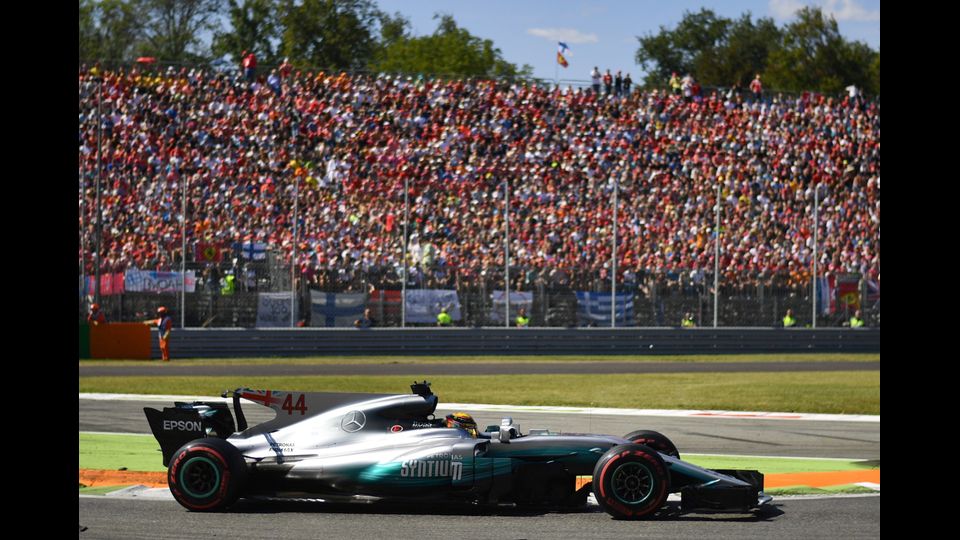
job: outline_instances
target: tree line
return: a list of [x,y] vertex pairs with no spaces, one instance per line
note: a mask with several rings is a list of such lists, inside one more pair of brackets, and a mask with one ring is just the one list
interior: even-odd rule
[[399,13],[389,14],[378,9],[371,0],[79,0],[79,50],[81,62],[102,61],[128,63],[142,57],[150,57],[161,63],[199,64],[226,57],[238,64],[244,51],[253,52],[261,65],[279,65],[286,57],[294,67],[335,70],[401,72],[466,77],[530,77],[533,67],[508,63],[492,41],[475,36],[457,25],[452,15],[436,14],[437,28],[431,35],[413,37],[409,20]]
[[712,10],[702,9],[697,13],[685,12],[682,20],[672,29],[661,26],[658,32],[638,37],[639,45],[635,59],[647,72],[644,83],[649,87],[666,87],[673,73],[693,75],[702,86],[746,88],[757,73],[761,74],[764,88],[789,92],[816,91],[826,93],[841,93],[848,85],[854,85],[868,95],[880,95],[880,52],[859,41],[849,41],[841,36],[835,18],[826,16],[820,8],[806,7],[797,12],[795,20],[779,28],[771,17],[754,20],[748,12],[736,20],[718,16]]
[[[491,40],[474,36],[447,14],[436,14],[437,27],[431,35],[412,36],[410,21],[400,13],[385,13],[371,0],[79,0],[79,54],[81,62],[103,61],[128,63],[145,56],[164,63],[199,64],[226,57],[238,65],[245,50],[254,53],[260,65],[279,65],[286,57],[294,67],[336,70],[417,73],[443,76],[505,78],[532,76],[532,66],[509,63]],[[683,19],[672,29],[661,26],[658,32],[639,37],[635,59],[647,72],[644,82],[647,87],[666,87],[673,72],[693,75],[702,86],[728,87],[738,85],[744,89],[759,72],[767,89],[796,92],[807,90],[836,94],[852,83],[871,96],[880,93],[880,53],[861,42],[845,40],[840,34],[835,19],[825,16],[819,8],[808,7],[798,11],[794,21],[779,28],[771,18],[753,19],[748,12],[736,20],[718,16],[710,9],[684,13]]]

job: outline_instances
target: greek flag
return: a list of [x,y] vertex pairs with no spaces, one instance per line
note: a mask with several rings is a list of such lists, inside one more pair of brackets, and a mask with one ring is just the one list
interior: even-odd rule
[[[611,293],[601,293],[578,291],[576,293],[578,304],[577,311],[578,325],[583,326],[611,326]],[[630,326],[634,324],[634,308],[633,295],[629,293],[617,293],[615,301],[616,319],[617,326]]]

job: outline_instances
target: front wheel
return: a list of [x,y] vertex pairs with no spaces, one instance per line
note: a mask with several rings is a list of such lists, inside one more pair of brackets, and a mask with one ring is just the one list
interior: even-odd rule
[[634,444],[627,444],[614,447],[607,451],[596,464],[593,473],[593,490],[598,503],[608,513],[618,519],[639,519],[650,516],[664,505],[670,490],[670,480],[669,473],[663,460],[657,451],[646,446]]
[[218,511],[227,508],[238,499],[247,477],[247,467],[241,454],[232,444],[220,438],[206,438],[195,440],[187,443],[174,453],[168,468],[168,484],[171,492],[179,504],[192,511]]
[[648,430],[637,430],[626,435],[622,438],[629,440],[633,443],[647,446],[667,455],[680,459],[680,455],[678,449],[670,439],[664,435],[656,431]]

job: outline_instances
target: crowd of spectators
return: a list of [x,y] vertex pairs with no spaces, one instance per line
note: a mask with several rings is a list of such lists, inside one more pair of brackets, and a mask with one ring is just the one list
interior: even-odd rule
[[192,243],[264,242],[288,261],[292,253],[294,194],[298,193],[298,264],[303,277],[320,286],[351,282],[359,274],[380,276],[384,286],[399,282],[405,189],[408,185],[411,279],[427,286],[468,287],[502,274],[505,182],[509,184],[511,275],[515,289],[555,281],[582,288],[601,288],[610,282],[613,184],[619,182],[617,286],[669,274],[699,281],[714,267],[715,202],[720,187],[720,268],[725,285],[761,280],[787,286],[809,285],[814,251],[814,188],[819,185],[819,272],[858,272],[878,278],[880,262],[880,102],[810,95],[744,101],[739,94],[713,92],[690,99],[657,89],[613,96],[582,89],[556,89],[534,84],[286,71],[248,81],[242,74],[213,73],[200,69],[114,70],[93,74],[83,65],[79,71],[79,164],[82,183],[80,222],[88,272],[92,272],[99,117],[102,121],[101,157],[103,226],[101,273],[128,269],[177,270],[180,258],[182,185],[186,184],[188,260],[192,260]]

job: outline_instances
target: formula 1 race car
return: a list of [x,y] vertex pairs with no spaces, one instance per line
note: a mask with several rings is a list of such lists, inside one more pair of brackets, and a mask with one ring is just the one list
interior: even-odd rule
[[[329,394],[238,389],[231,392],[237,425],[226,402],[178,402],[162,411],[144,408],[151,429],[160,444],[170,490],[177,501],[191,511],[222,511],[242,497],[311,497],[333,502],[385,500],[407,501],[434,500],[556,508],[586,504],[591,489],[600,506],[615,518],[634,519],[655,515],[663,506],[670,492],[681,493],[681,511],[720,511],[747,512],[772,500],[763,493],[763,474],[753,470],[708,470],[681,460],[670,439],[654,431],[637,431],[622,437],[586,434],[562,434],[536,429],[524,435],[509,417],[481,432],[463,412],[440,419],[433,418],[439,400],[426,381],[411,385],[412,393],[323,406]],[[241,398],[268,406],[277,412],[275,419],[248,428],[241,406]],[[592,480],[577,488],[577,477],[592,475]]]

